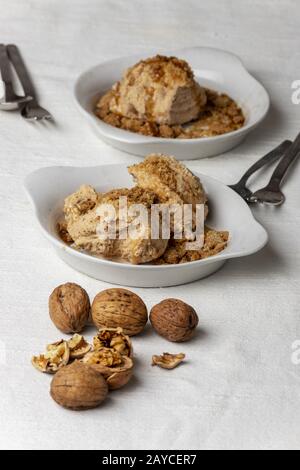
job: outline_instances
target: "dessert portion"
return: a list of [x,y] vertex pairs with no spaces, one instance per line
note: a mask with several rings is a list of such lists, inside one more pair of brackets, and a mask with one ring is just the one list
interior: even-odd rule
[[94,208],[99,200],[99,194],[95,190],[95,189],[88,185],[82,185],[76,192],[67,197],[65,201],[64,208],[65,219],[68,225],[70,225],[90,210]]
[[125,71],[123,78],[101,97],[96,106],[95,114],[105,122],[116,127],[149,136],[171,138],[192,138],[213,136],[239,129],[244,123],[245,119],[242,111],[234,101],[226,95],[201,87],[196,81],[189,65],[186,61],[177,58],[158,55],[139,62]]
[[110,104],[110,108],[113,113],[129,118],[138,119],[161,124],[175,125],[180,124],[184,124],[196,118],[201,110],[206,105],[206,95],[204,90],[194,79],[193,72],[189,66],[185,61],[172,57],[166,57],[158,56],[141,61],[126,71],[122,80],[113,87],[114,92]]
[[227,246],[229,238],[229,231],[217,231],[211,228],[205,227],[204,244],[200,250],[188,250],[186,247],[186,240],[178,240],[172,239],[170,240],[167,248],[161,257],[152,262],[154,264],[160,265],[169,264],[179,264],[204,259],[216,255],[224,250]]
[[[101,255],[107,258],[117,258],[128,261],[133,264],[145,263],[154,260],[163,254],[168,244],[168,240],[158,239],[151,239],[151,227],[147,224],[139,226],[139,236],[136,238],[129,237],[122,239],[121,230],[126,230],[134,218],[129,216],[127,221],[121,225],[118,215],[119,209],[120,197],[126,197],[129,209],[131,205],[138,204],[142,204],[150,215],[151,205],[158,201],[155,194],[137,186],[131,189],[116,189],[104,194],[97,194],[95,190],[89,186],[80,186],[78,191],[66,198],[64,208],[65,219],[67,223],[67,230],[74,243],[77,248],[85,250],[96,255]],[[111,204],[115,209],[116,217],[116,238],[112,238],[100,236],[98,230],[99,224],[105,215],[102,209]]]
[[160,202],[171,204],[175,203],[184,204],[206,204],[207,200],[206,194],[199,178],[194,175],[186,166],[172,157],[168,156],[162,156],[158,154],[151,154],[142,162],[128,167],[128,171],[133,177],[136,184],[145,190],[150,191],[156,194]]
[[[128,167],[128,170],[137,185],[145,190],[154,192],[157,196],[160,203],[169,205],[178,204],[181,206],[184,204],[191,204],[193,212],[193,226],[189,228],[192,230],[195,224],[196,212],[196,205],[204,204],[205,208],[204,215],[206,219],[208,213],[207,196],[199,178],[194,175],[186,166],[178,161],[174,158],[169,156],[162,156],[158,154],[150,154],[144,161],[138,164]],[[171,227],[175,232],[175,228],[174,218],[171,221]],[[192,234],[189,239],[193,238]]]
[[[136,184],[133,188],[114,189],[106,193],[99,193],[89,185],[82,185],[77,191],[66,198],[64,204],[64,220],[59,222],[58,229],[61,238],[67,243],[71,244],[74,248],[111,259],[129,262],[133,264],[151,263],[160,264],[175,264],[202,259],[216,254],[226,248],[229,236],[228,232],[220,232],[206,228],[204,238],[204,245],[199,249],[187,249],[187,241],[195,241],[194,229],[196,209],[198,205],[204,205],[204,219],[208,212],[208,198],[200,180],[181,163],[172,157],[158,154],[151,154],[143,162],[129,167],[128,171],[133,177]],[[192,218],[190,227],[185,226],[185,238],[178,240],[175,236],[177,226],[174,222],[175,218],[170,218],[170,237],[166,238],[153,236],[152,228],[152,207],[160,204],[181,208],[186,204],[190,204]],[[113,237],[109,231],[99,232],[99,226],[104,222],[112,223],[115,233]],[[159,213],[159,234],[165,217],[169,218],[169,214]],[[136,211],[136,204],[143,208],[146,218],[140,218]],[[127,200],[126,215],[122,211],[123,199]],[[134,233],[129,229],[132,225],[137,229]],[[108,212],[108,207],[113,210],[113,214]]]

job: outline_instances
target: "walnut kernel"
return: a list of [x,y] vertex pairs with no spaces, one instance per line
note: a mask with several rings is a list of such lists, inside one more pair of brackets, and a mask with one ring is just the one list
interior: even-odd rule
[[70,356],[70,351],[67,341],[62,340],[49,345],[48,345],[45,353],[38,356],[34,356],[31,361],[33,366],[38,370],[45,373],[55,374],[59,369],[68,364]]
[[152,365],[154,366],[158,366],[165,369],[173,369],[177,367],[185,358],[185,354],[181,353],[177,354],[164,353],[161,355],[153,355],[152,360]]
[[121,354],[132,358],[133,352],[132,343],[128,335],[124,335],[122,328],[101,328],[93,340],[94,349],[96,350],[104,347],[107,348],[113,348]]

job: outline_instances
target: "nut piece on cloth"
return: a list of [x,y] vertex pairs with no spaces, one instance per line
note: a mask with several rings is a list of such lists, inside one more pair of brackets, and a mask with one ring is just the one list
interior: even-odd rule
[[113,96],[110,103],[110,111],[127,118],[140,119],[159,124],[166,124],[170,125],[183,124],[197,118],[204,107],[207,100],[205,90],[195,81],[193,73],[190,67],[186,62],[175,57],[169,57],[157,55],[157,56],[143,60],[131,67],[126,71],[122,80],[113,87]]
[[185,358],[185,354],[181,353],[177,354],[163,353],[163,355],[153,355],[152,358],[152,365],[154,366],[158,366],[165,369],[171,369],[169,370],[176,368]]
[[70,359],[79,359],[81,358],[91,350],[92,346],[87,342],[83,336],[76,333],[73,336],[68,342],[68,344],[70,351]]
[[114,328],[121,327],[123,330],[125,335],[133,336],[139,334],[144,328],[148,320],[147,307],[139,296],[129,290],[118,288],[111,288],[103,291],[97,294],[92,304],[92,319],[97,328]]
[[103,328],[99,330],[98,334],[94,337],[93,341],[94,349],[98,350],[102,348],[111,348],[115,350],[122,355],[132,358],[133,354],[133,350],[132,343],[129,337],[123,333],[123,329],[118,327],[119,328]]
[[77,333],[81,332],[87,323],[89,318],[90,308],[90,303],[88,295],[85,290],[78,285],[73,283],[68,283],[59,286],[51,293],[49,300],[49,313],[52,321],[58,329],[65,333]]
[[104,347],[86,354],[82,361],[90,366],[103,375],[106,380],[110,390],[115,390],[120,388],[127,384],[132,376],[133,372],[133,362],[131,358],[121,354],[116,350],[112,348],[106,348]]
[[34,356],[31,361],[33,366],[38,370],[45,373],[55,374],[57,371],[68,364],[70,357],[70,350],[67,342],[63,340],[54,343],[47,346],[45,353],[38,356]]
[[153,327],[157,333],[172,342],[183,342],[189,340],[192,336],[196,327],[197,327],[199,320],[195,310],[190,306],[181,300],[170,298],[171,299],[166,299],[153,307],[150,313],[150,320]]
[[51,384],[50,394],[54,401],[63,407],[74,410],[83,410],[98,407],[105,399],[108,392],[108,387],[106,381],[102,375],[91,367],[85,364],[75,361],[75,362],[61,369],[54,377]]

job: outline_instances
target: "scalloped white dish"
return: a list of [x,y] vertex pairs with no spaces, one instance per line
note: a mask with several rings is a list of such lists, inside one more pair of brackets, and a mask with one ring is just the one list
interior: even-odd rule
[[228,246],[224,251],[210,258],[177,265],[134,265],[103,259],[76,250],[62,242],[56,231],[56,223],[62,214],[64,198],[76,190],[82,184],[90,184],[99,191],[104,192],[116,187],[132,187],[132,181],[125,165],[108,165],[95,167],[51,167],[39,169],[28,175],[25,181],[25,187],[34,208],[34,212],[39,226],[45,236],[60,258],[75,269],[99,280],[119,285],[135,287],[163,287],[184,284],[201,279],[217,271],[229,259],[247,256],[257,252],[265,246],[268,240],[267,232],[254,218],[250,209],[240,196],[223,184],[208,176],[198,174],[208,194],[210,210],[208,225],[216,229],[230,231],[230,238]]
[[247,71],[242,62],[236,55],[222,50],[204,47],[196,47],[179,50],[163,51],[163,54],[176,56],[187,61],[193,69],[196,79],[202,86],[226,93],[240,105],[244,113],[246,120],[245,125],[238,130],[214,137],[208,137],[192,139],[176,139],[145,136],[114,127],[100,120],[93,111],[97,98],[106,92],[114,83],[120,79],[126,69],[141,59],[157,54],[158,51],[120,58],[102,63],[86,71],[77,79],[74,89],[75,100],[84,116],[99,137],[110,145],[128,153],[143,156],[153,153],[162,153],[172,155],[181,160],[198,159],[216,155],[226,152],[241,143],[248,133],[258,126],[269,110],[270,100],[267,92],[261,84]]

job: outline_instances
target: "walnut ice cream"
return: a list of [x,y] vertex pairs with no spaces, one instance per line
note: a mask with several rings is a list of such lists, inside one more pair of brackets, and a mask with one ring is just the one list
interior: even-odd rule
[[[62,238],[71,240],[74,248],[81,249],[95,255],[99,255],[106,258],[126,261],[135,264],[149,263],[162,264],[176,264],[203,258],[213,255],[226,248],[228,239],[228,232],[217,232],[211,229],[205,231],[205,244],[202,250],[194,250],[190,252],[185,249],[187,239],[174,239],[175,225],[171,219],[171,239],[152,238],[151,223],[140,224],[138,237],[132,237],[129,231],[126,237],[120,237],[122,228],[126,230],[134,220],[134,216],[129,215],[125,227],[121,225],[119,217],[120,197],[126,197],[128,210],[134,204],[142,204],[148,213],[148,221],[151,221],[151,209],[153,205],[162,204],[169,206],[176,204],[180,207],[186,204],[192,205],[193,225],[196,205],[205,205],[204,215],[206,219],[208,211],[208,201],[206,193],[199,178],[175,158],[159,154],[152,154],[140,163],[129,167],[128,171],[132,175],[136,185],[130,189],[124,188],[112,190],[106,193],[99,193],[89,185],[83,185],[74,193],[65,198],[64,208],[65,222],[59,226],[63,228]],[[115,238],[106,238],[100,237],[97,228],[103,216],[99,210],[103,204],[109,204],[114,207],[117,218],[115,222],[117,230]],[[161,217],[160,223],[164,222]]]
[[[66,198],[64,208],[68,232],[74,242],[76,247],[88,251],[93,254],[103,256],[107,258],[117,258],[128,261],[133,264],[145,263],[156,259],[162,255],[166,249],[169,240],[157,239],[151,239],[151,226],[141,227],[139,238],[134,238],[128,237],[120,240],[118,231],[120,219],[116,219],[117,233],[117,238],[113,239],[106,239],[100,238],[97,232],[97,227],[101,220],[101,215],[98,210],[102,204],[111,204],[116,210],[117,215],[119,212],[119,198],[122,196],[127,197],[128,208],[133,204],[143,204],[150,213],[151,205],[157,201],[157,197],[154,193],[148,192],[138,187],[127,189],[126,188],[114,190],[104,194],[97,194],[95,190],[89,186],[85,185],[80,187],[78,191]],[[128,217],[128,225],[133,221]]]
[[154,192],[158,197],[160,202],[171,204],[175,203],[184,204],[206,204],[207,198],[205,191],[199,178],[194,175],[187,167],[172,157],[168,156],[163,156],[159,154],[151,154],[141,163],[133,165],[128,168],[129,173],[133,176],[134,180],[138,186],[148,191]]
[[180,138],[185,139],[216,136],[239,129],[244,125],[245,119],[242,111],[236,102],[228,96],[209,89],[204,88],[195,81],[193,72],[187,62],[175,57],[158,56],[143,60],[126,70],[122,79],[113,85],[111,89],[101,96],[96,105],[95,114],[106,123],[115,127],[148,136],[168,138]]
[[199,113],[206,103],[206,96],[205,92],[194,79],[193,72],[189,66],[185,61],[172,57],[166,57],[158,56],[141,61],[126,71],[122,80],[115,85],[114,90],[114,95],[110,104],[110,108],[112,112],[119,114],[128,118],[136,118],[156,123],[173,125],[186,123],[198,117]]

